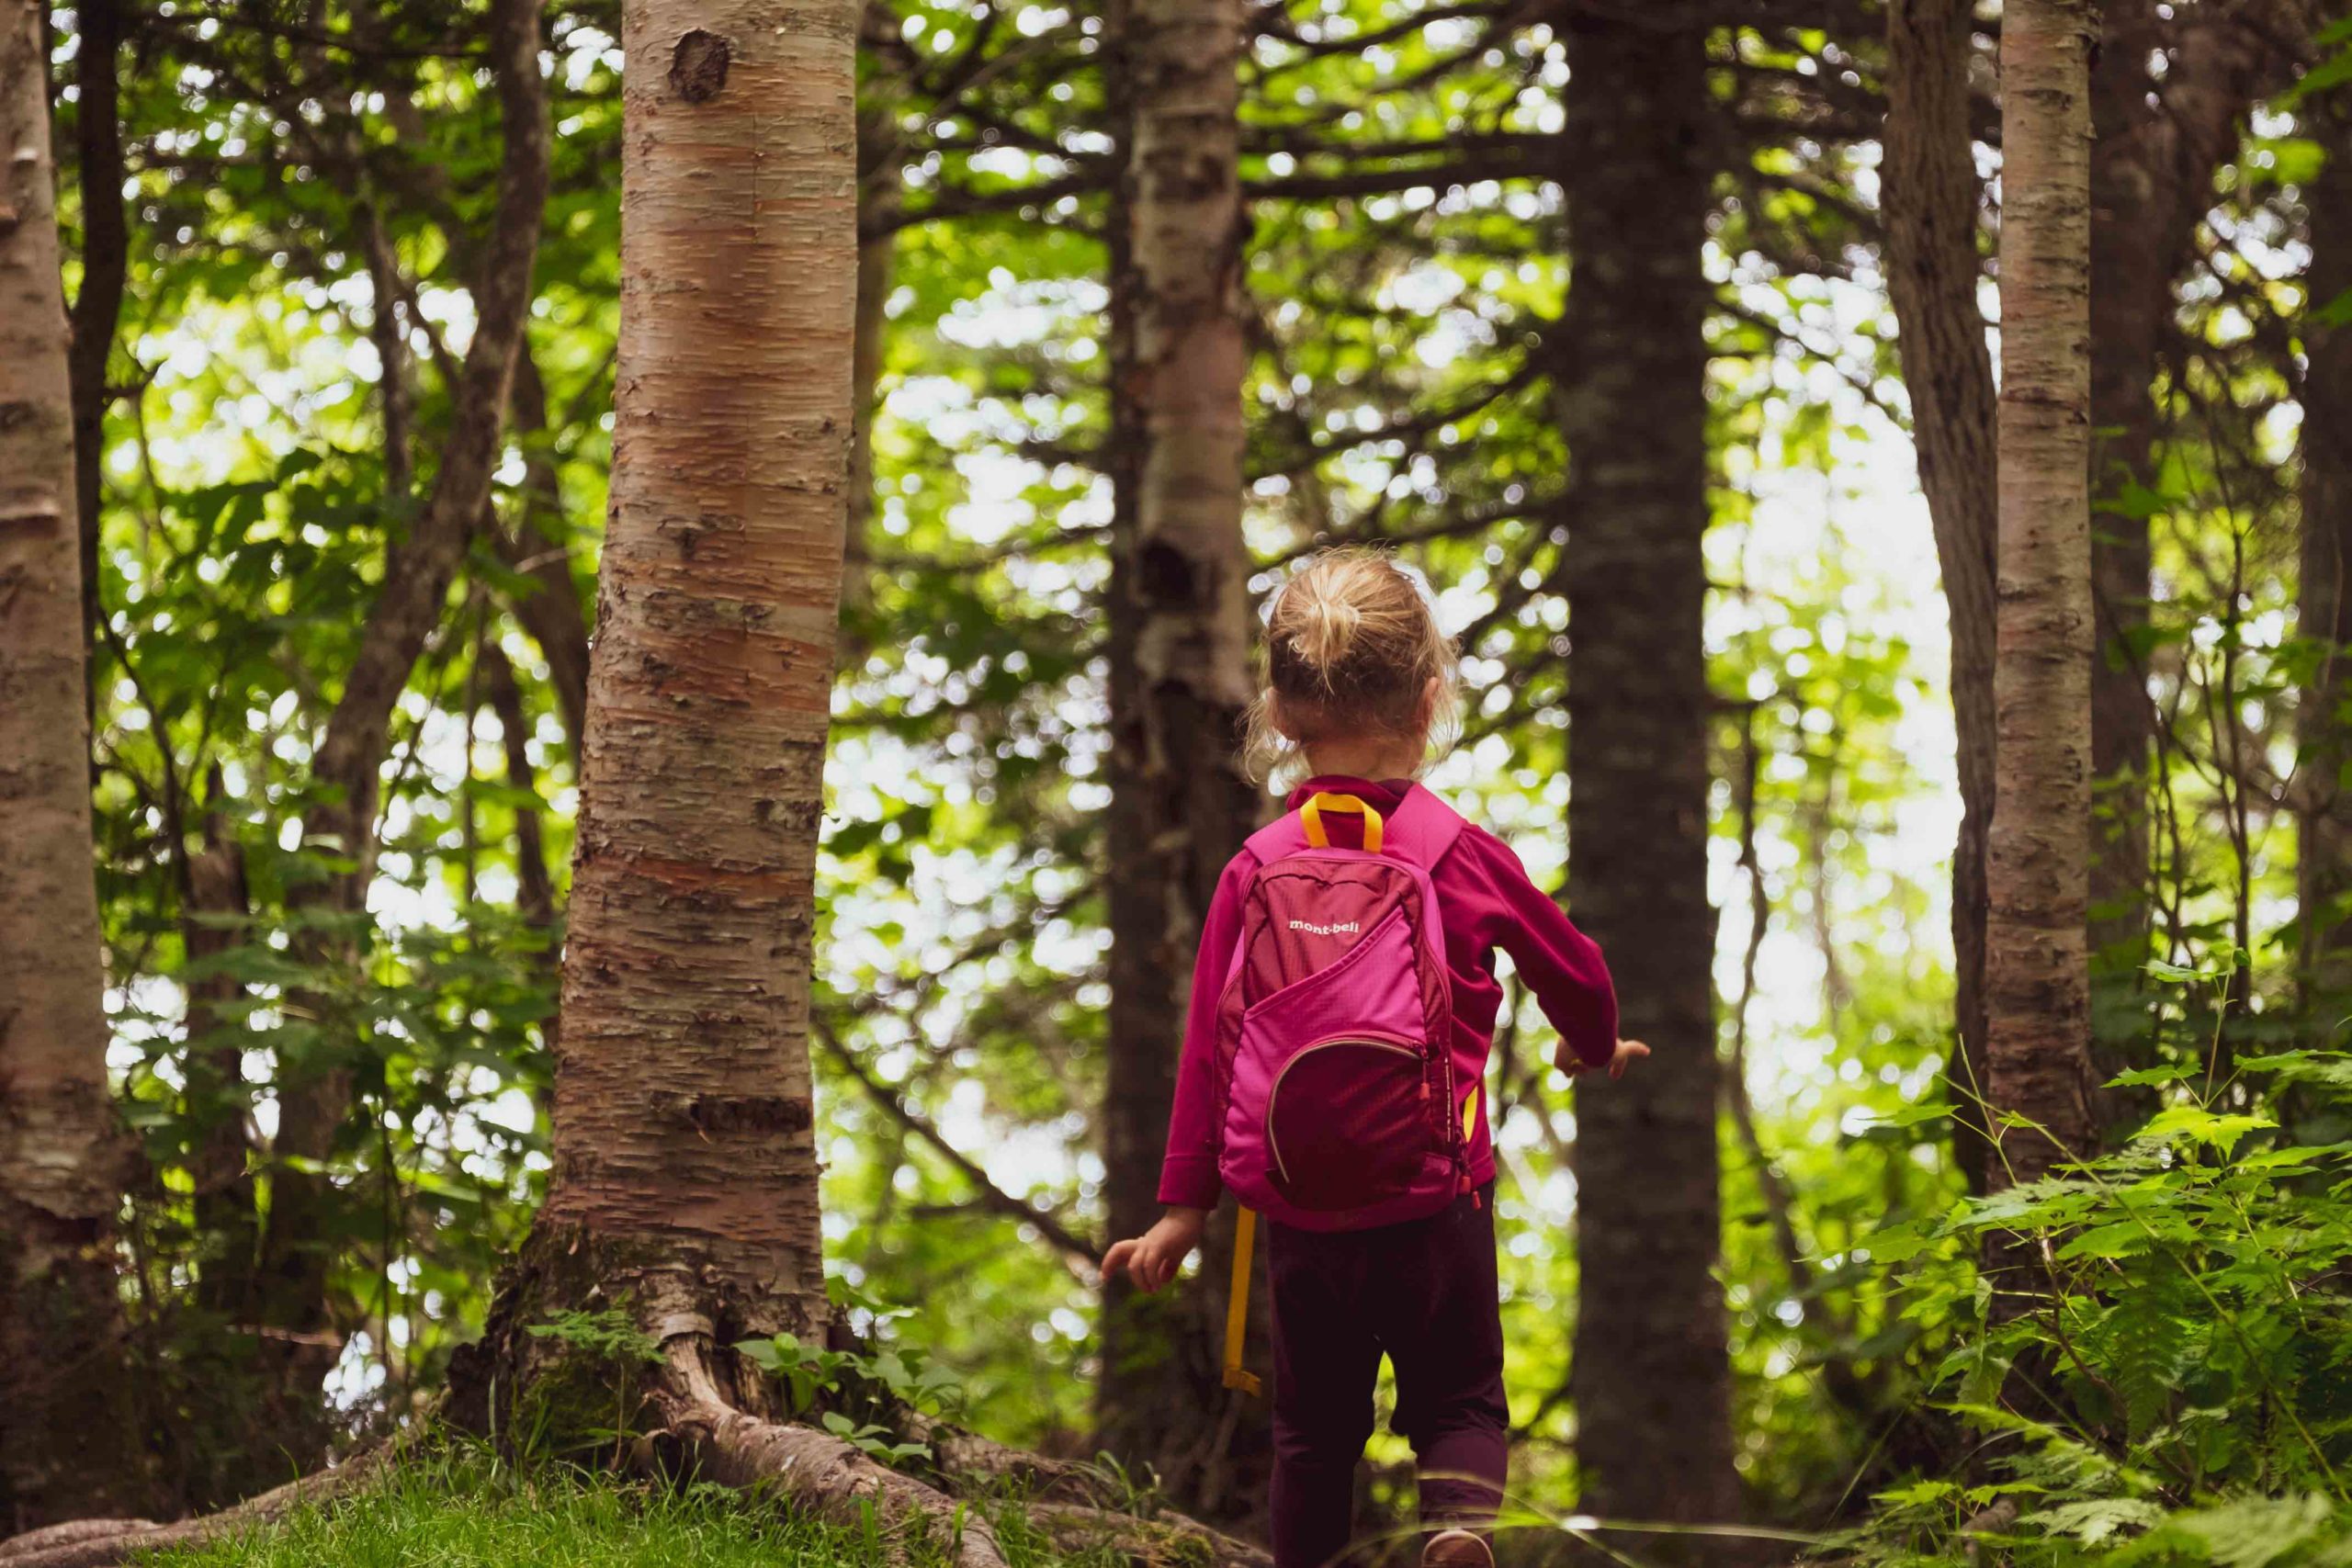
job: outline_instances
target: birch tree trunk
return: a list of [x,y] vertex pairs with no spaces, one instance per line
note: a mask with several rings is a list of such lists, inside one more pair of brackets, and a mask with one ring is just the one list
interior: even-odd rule
[[1958,779],[1963,811],[1951,874],[1957,1039],[1949,1071],[1956,1113],[1954,1157],[1975,1191],[1985,1188],[1991,1134],[1981,1103],[1986,1081],[1984,980],[1986,844],[1995,796],[1995,558],[1997,518],[1995,388],[1977,288],[1983,274],[1977,237],[1982,188],[1972,152],[1969,78],[1973,6],[1969,0],[1894,0],[1890,6],[1883,204],[1890,290],[1900,327],[1899,347],[1922,488],[1928,502],[1951,623],[1951,684],[1958,741]]
[[102,939],[92,857],[84,611],[67,330],[55,220],[41,7],[31,0],[0,0],[0,1534],[90,1512],[136,1512],[144,1490],[115,1280],[113,1235],[131,1152],[115,1119],[107,1079]]
[[1705,318],[1712,296],[1701,255],[1712,180],[1702,145],[1708,104],[1703,33],[1593,18],[1566,24],[1571,87],[1561,148],[1572,265],[1563,356],[1577,372],[1557,393],[1570,466],[1566,583],[1569,610],[1569,836],[1575,916],[1610,957],[1623,1010],[1622,1032],[1656,1048],[1653,1068],[1577,1093],[1578,1309],[1571,1384],[1587,1510],[1638,1520],[1732,1522],[1742,1507],[1732,1448],[1726,1320],[1714,1271],[1721,1242],[1713,963],[1715,920],[1707,895],[1709,694],[1702,637],[1708,476]]
[[[1261,800],[1238,766],[1238,723],[1250,697],[1249,559],[1241,530],[1244,442],[1242,380],[1247,359],[1240,275],[1245,221],[1238,175],[1238,65],[1244,15],[1238,0],[1124,0],[1112,17],[1114,112],[1125,125],[1125,169],[1114,208],[1112,266],[1114,547],[1110,592],[1111,802],[1106,830],[1112,935],[1110,1038],[1102,1124],[1110,1235],[1140,1235],[1158,1215],[1157,1187],[1199,931],[1221,870],[1258,821]],[[1206,1517],[1233,1517],[1253,1510],[1272,1465],[1263,1412],[1221,1385],[1217,1348],[1231,1241],[1228,1226],[1214,1226],[1204,1267],[1191,1283],[1164,1299],[1136,1299],[1122,1280],[1107,1289],[1097,1414],[1102,1443],[1125,1459],[1151,1463],[1180,1505]]]
[[1986,978],[1989,1093],[1996,1113],[2029,1119],[2032,1126],[2000,1128],[1995,1186],[2029,1181],[2094,1146],[2086,916],[2090,851],[2091,661],[2096,649],[2090,565],[2090,172],[2089,57],[2098,32],[2092,0],[2009,0],[2003,17],[2002,381],[1998,404],[1998,636],[1996,676],[1997,803],[1990,836]]
[[590,682],[553,1105],[554,1170],[546,1203],[481,1347],[452,1373],[459,1416],[510,1431],[534,1409],[578,1424],[610,1421],[566,1403],[582,1378],[608,1389],[610,1371],[527,1330],[565,1310],[623,1307],[672,1357],[665,1394],[685,1409],[770,1410],[764,1382],[724,1348],[782,1331],[820,1339],[831,1319],[825,1297],[808,1045],[815,867],[842,547],[857,261],[854,98],[857,0],[780,7],[763,0],[631,0],[625,11],[622,288],[614,463]]

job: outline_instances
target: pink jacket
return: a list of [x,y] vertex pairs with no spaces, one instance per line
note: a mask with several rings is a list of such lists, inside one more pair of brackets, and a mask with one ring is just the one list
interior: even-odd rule
[[[1443,924],[1453,1016],[1453,1041],[1457,1083],[1482,1082],[1501,995],[1491,955],[1498,947],[1510,955],[1521,980],[1533,991],[1544,1013],[1584,1062],[1604,1066],[1612,1055],[1619,1027],[1615,997],[1600,952],[1532,881],[1510,848],[1476,825],[1469,825],[1431,874]],[[1243,893],[1257,859],[1245,849],[1226,867],[1204,924],[1159,1196],[1164,1204],[1209,1208],[1218,1200],[1216,1040],[1217,994],[1240,931]],[[1333,775],[1307,780],[1289,796],[1291,808],[1317,791],[1356,795],[1385,814],[1395,811],[1405,786]],[[1484,1094],[1470,1152],[1472,1181],[1483,1184],[1496,1174]],[[1333,842],[1355,843],[1361,819],[1333,818]]]

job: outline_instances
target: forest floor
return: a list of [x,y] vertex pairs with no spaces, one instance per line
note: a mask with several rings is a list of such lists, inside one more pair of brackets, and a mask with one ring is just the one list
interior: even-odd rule
[[[309,1506],[242,1536],[141,1557],[143,1568],[917,1568],[939,1556],[874,1529],[843,1529],[811,1520],[731,1489],[708,1484],[678,1491],[553,1464],[520,1468],[458,1449],[413,1460],[388,1471],[382,1480],[341,1498]],[[1095,1568],[1112,1554],[1058,1555],[1026,1530],[1015,1509],[1007,1508],[994,1522],[1010,1568]]]

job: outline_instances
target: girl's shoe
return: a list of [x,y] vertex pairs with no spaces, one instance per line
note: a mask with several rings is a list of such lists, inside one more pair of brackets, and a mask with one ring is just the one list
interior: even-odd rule
[[1432,1537],[1425,1547],[1421,1559],[1421,1568],[1493,1568],[1494,1559],[1490,1547],[1484,1538],[1468,1530],[1448,1529]]

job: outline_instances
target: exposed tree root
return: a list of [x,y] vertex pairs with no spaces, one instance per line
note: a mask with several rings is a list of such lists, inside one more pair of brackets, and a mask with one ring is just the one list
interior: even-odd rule
[[995,1532],[978,1508],[957,1498],[1002,1497],[1010,1490],[1034,1529],[1062,1551],[1112,1548],[1145,1568],[1271,1568],[1267,1551],[1176,1514],[1145,1519],[1105,1506],[1111,1488],[1089,1467],[1031,1454],[923,1417],[908,1422],[908,1435],[929,1443],[951,1494],[886,1467],[835,1437],[811,1427],[771,1422],[705,1403],[674,1416],[667,1436],[700,1477],[750,1491],[766,1491],[803,1511],[851,1528],[862,1524],[867,1506],[887,1529],[920,1522],[945,1544],[959,1568],[1001,1568],[1004,1561]]
[[1270,1568],[1268,1554],[1179,1515],[1147,1520],[1113,1510],[1114,1488],[1092,1468],[1020,1450],[907,1409],[897,1423],[907,1437],[928,1445],[947,1491],[888,1468],[837,1437],[810,1427],[775,1422],[735,1409],[721,1396],[707,1339],[689,1334],[668,1343],[665,1385],[658,1394],[668,1429],[649,1441],[651,1454],[701,1477],[751,1491],[766,1491],[807,1514],[854,1529],[865,1524],[869,1507],[876,1523],[892,1530],[923,1529],[944,1546],[958,1568],[1005,1568],[996,1531],[975,1502],[1005,1500],[1026,1509],[1034,1526],[1059,1546],[1116,1549],[1147,1568]]
[[0,1541],[0,1568],[116,1568],[134,1554],[171,1547],[199,1544],[266,1524],[301,1505],[327,1500],[348,1491],[382,1467],[381,1450],[273,1489],[218,1513],[165,1525],[141,1520],[105,1519],[73,1521]]
[[896,1424],[907,1438],[926,1444],[932,1450],[933,1466],[958,1495],[1016,1496],[1028,1500],[1114,1508],[1120,1500],[1118,1490],[1098,1468],[1017,1449],[907,1408],[899,1413]]
[[840,1438],[812,1427],[778,1422],[736,1407],[724,1394],[723,1362],[705,1334],[686,1332],[666,1341],[664,1372],[652,1394],[666,1427],[639,1443],[639,1455],[663,1470],[771,1495],[814,1517],[855,1529],[871,1521],[896,1538],[919,1530],[944,1543],[956,1568],[1006,1568],[991,1524],[975,1509],[922,1481],[891,1469]]
[[154,1520],[123,1518],[89,1518],[67,1521],[0,1540],[0,1563],[12,1562],[32,1552],[161,1529]]
[[861,1528],[870,1514],[876,1525],[893,1534],[919,1529],[941,1544],[956,1568],[1004,1568],[1004,1558],[991,1525],[979,1511],[922,1482],[885,1466],[842,1439],[814,1427],[772,1422],[713,1404],[701,1404],[673,1416],[662,1448],[676,1445],[698,1477],[756,1493],[767,1493],[804,1513],[843,1527]]
[[1027,1511],[1031,1525],[1060,1551],[1072,1552],[1111,1546],[1146,1568],[1270,1568],[1272,1558],[1264,1549],[1224,1534],[1181,1515],[1166,1514],[1148,1519],[1091,1506],[1047,1504],[1034,1506]]

